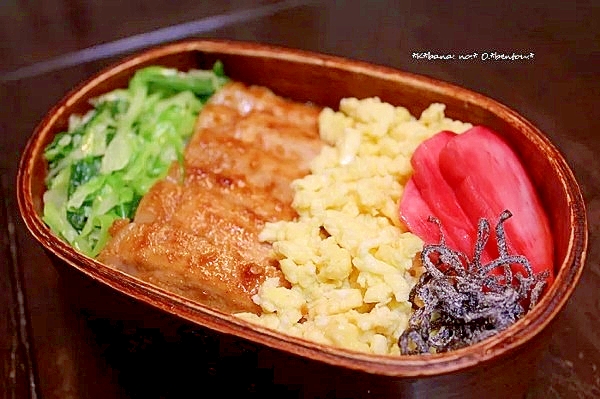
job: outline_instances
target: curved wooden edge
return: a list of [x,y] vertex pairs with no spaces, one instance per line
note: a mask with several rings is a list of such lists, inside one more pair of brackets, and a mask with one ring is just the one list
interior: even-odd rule
[[[509,355],[545,328],[561,310],[572,293],[582,272],[586,254],[588,237],[586,213],[581,191],[570,168],[556,147],[534,126],[511,109],[485,96],[445,82],[384,67],[333,56],[260,44],[217,40],[187,40],[159,47],[131,57],[100,72],[68,93],[42,120],[27,143],[21,159],[17,178],[19,210],[27,227],[35,238],[56,257],[95,280],[131,297],[145,302],[164,311],[223,333],[237,336],[274,348],[331,364],[375,374],[403,377],[419,377],[445,374],[468,368],[495,358]],[[470,347],[443,354],[393,357],[363,354],[322,345],[282,334],[247,322],[233,316],[221,313],[146,283],[77,253],[48,229],[37,212],[31,185],[36,154],[42,154],[52,127],[64,114],[68,107],[88,97],[94,87],[124,72],[132,72],[137,67],[158,58],[183,52],[222,53],[314,65],[368,75],[389,81],[401,82],[419,89],[460,97],[463,101],[501,115],[512,125],[526,133],[529,139],[551,156],[571,206],[569,213],[572,227],[567,258],[560,267],[555,283],[532,311],[508,329],[493,337]]]

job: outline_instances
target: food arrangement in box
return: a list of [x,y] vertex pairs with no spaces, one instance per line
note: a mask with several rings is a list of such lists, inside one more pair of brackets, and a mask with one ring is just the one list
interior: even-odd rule
[[476,343],[507,328],[530,310],[553,281],[553,243],[548,218],[518,154],[493,130],[446,117],[444,104],[432,103],[417,118],[400,104],[389,104],[376,97],[341,99],[338,109],[297,102],[278,96],[266,87],[250,86],[226,78],[227,65],[216,63],[212,71],[179,71],[158,66],[139,69],[127,87],[94,98],[91,112],[71,117],[68,130],[56,136],[44,153],[49,165],[43,218],[53,231],[79,251],[103,263],[182,296],[271,329],[316,342],[361,352],[392,355],[445,352]]

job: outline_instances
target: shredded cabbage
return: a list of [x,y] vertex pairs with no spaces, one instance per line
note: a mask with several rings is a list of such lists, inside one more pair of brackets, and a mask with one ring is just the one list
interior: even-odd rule
[[130,81],[127,89],[117,89],[91,100],[94,108],[85,115],[71,115],[68,130],[57,135],[45,150],[44,155],[49,164],[49,172],[46,179],[47,190],[44,195],[44,220],[53,231],[82,253],[92,257],[97,256],[109,238],[109,228],[116,219],[133,217],[141,198],[157,180],[165,176],[173,161],[182,161],[185,146],[192,133],[197,116],[203,105],[213,93],[227,82],[222,63],[216,62],[211,71],[192,70],[185,72],[158,66],[152,66],[139,70]]

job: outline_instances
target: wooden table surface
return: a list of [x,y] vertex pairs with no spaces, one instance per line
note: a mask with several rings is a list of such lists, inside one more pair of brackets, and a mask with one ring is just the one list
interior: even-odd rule
[[[87,2],[59,0],[34,2],[15,0],[0,3],[0,166],[2,189],[0,216],[0,398],[164,398],[201,396],[213,391],[245,397],[257,397],[275,393],[278,397],[368,397],[375,387],[365,386],[354,392],[344,391],[344,373],[324,376],[301,369],[303,362],[291,360],[289,364],[274,364],[251,345],[192,328],[177,327],[176,331],[158,330],[151,322],[134,328],[123,318],[98,318],[84,312],[69,292],[69,282],[61,279],[38,244],[30,237],[18,215],[15,196],[15,175],[20,153],[37,122],[75,84],[125,55],[161,43],[191,37],[225,38],[270,43],[359,59],[449,81],[490,96],[521,113],[546,133],[564,154],[580,182],[587,205],[590,230],[590,243],[586,268],[577,289],[560,317],[548,349],[537,368],[527,398],[600,398],[600,295],[600,128],[598,96],[600,92],[600,2],[529,1],[522,4],[480,4],[463,0],[452,2],[344,1],[177,1],[152,0]],[[493,53],[526,55],[522,60],[494,60]],[[428,55],[455,55],[451,60],[429,59]],[[473,54],[470,60],[459,60],[459,55]]]

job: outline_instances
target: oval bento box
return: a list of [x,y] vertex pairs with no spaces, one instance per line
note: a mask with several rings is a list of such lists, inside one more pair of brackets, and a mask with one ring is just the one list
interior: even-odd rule
[[[26,226],[61,270],[66,270],[118,294],[196,325],[256,343],[287,354],[313,360],[330,366],[395,381],[399,393],[436,397],[446,392],[463,393],[486,392],[489,398],[523,386],[522,369],[531,366],[543,348],[549,325],[554,321],[574,290],[583,269],[587,244],[587,225],[584,202],[578,185],[565,159],[544,134],[515,111],[483,95],[440,81],[388,68],[331,56],[253,43],[207,40],[190,40],[158,47],[130,57],[100,72],[67,94],[39,123],[23,152],[18,173],[18,205]],[[277,333],[180,297],[104,265],[79,253],[52,233],[41,219],[47,167],[42,151],[58,132],[66,128],[70,114],[86,112],[89,99],[116,88],[125,87],[136,69],[150,65],[162,65],[181,69],[210,68],[217,59],[223,61],[228,77],[245,83],[267,86],[277,94],[298,101],[336,108],[342,98],[376,96],[387,102],[404,106],[417,115],[432,102],[445,103],[447,117],[488,126],[502,135],[519,154],[531,176],[549,216],[555,243],[554,259],[556,279],[538,305],[522,319],[498,335],[466,348],[445,354],[388,357],[362,354],[326,346]]]

